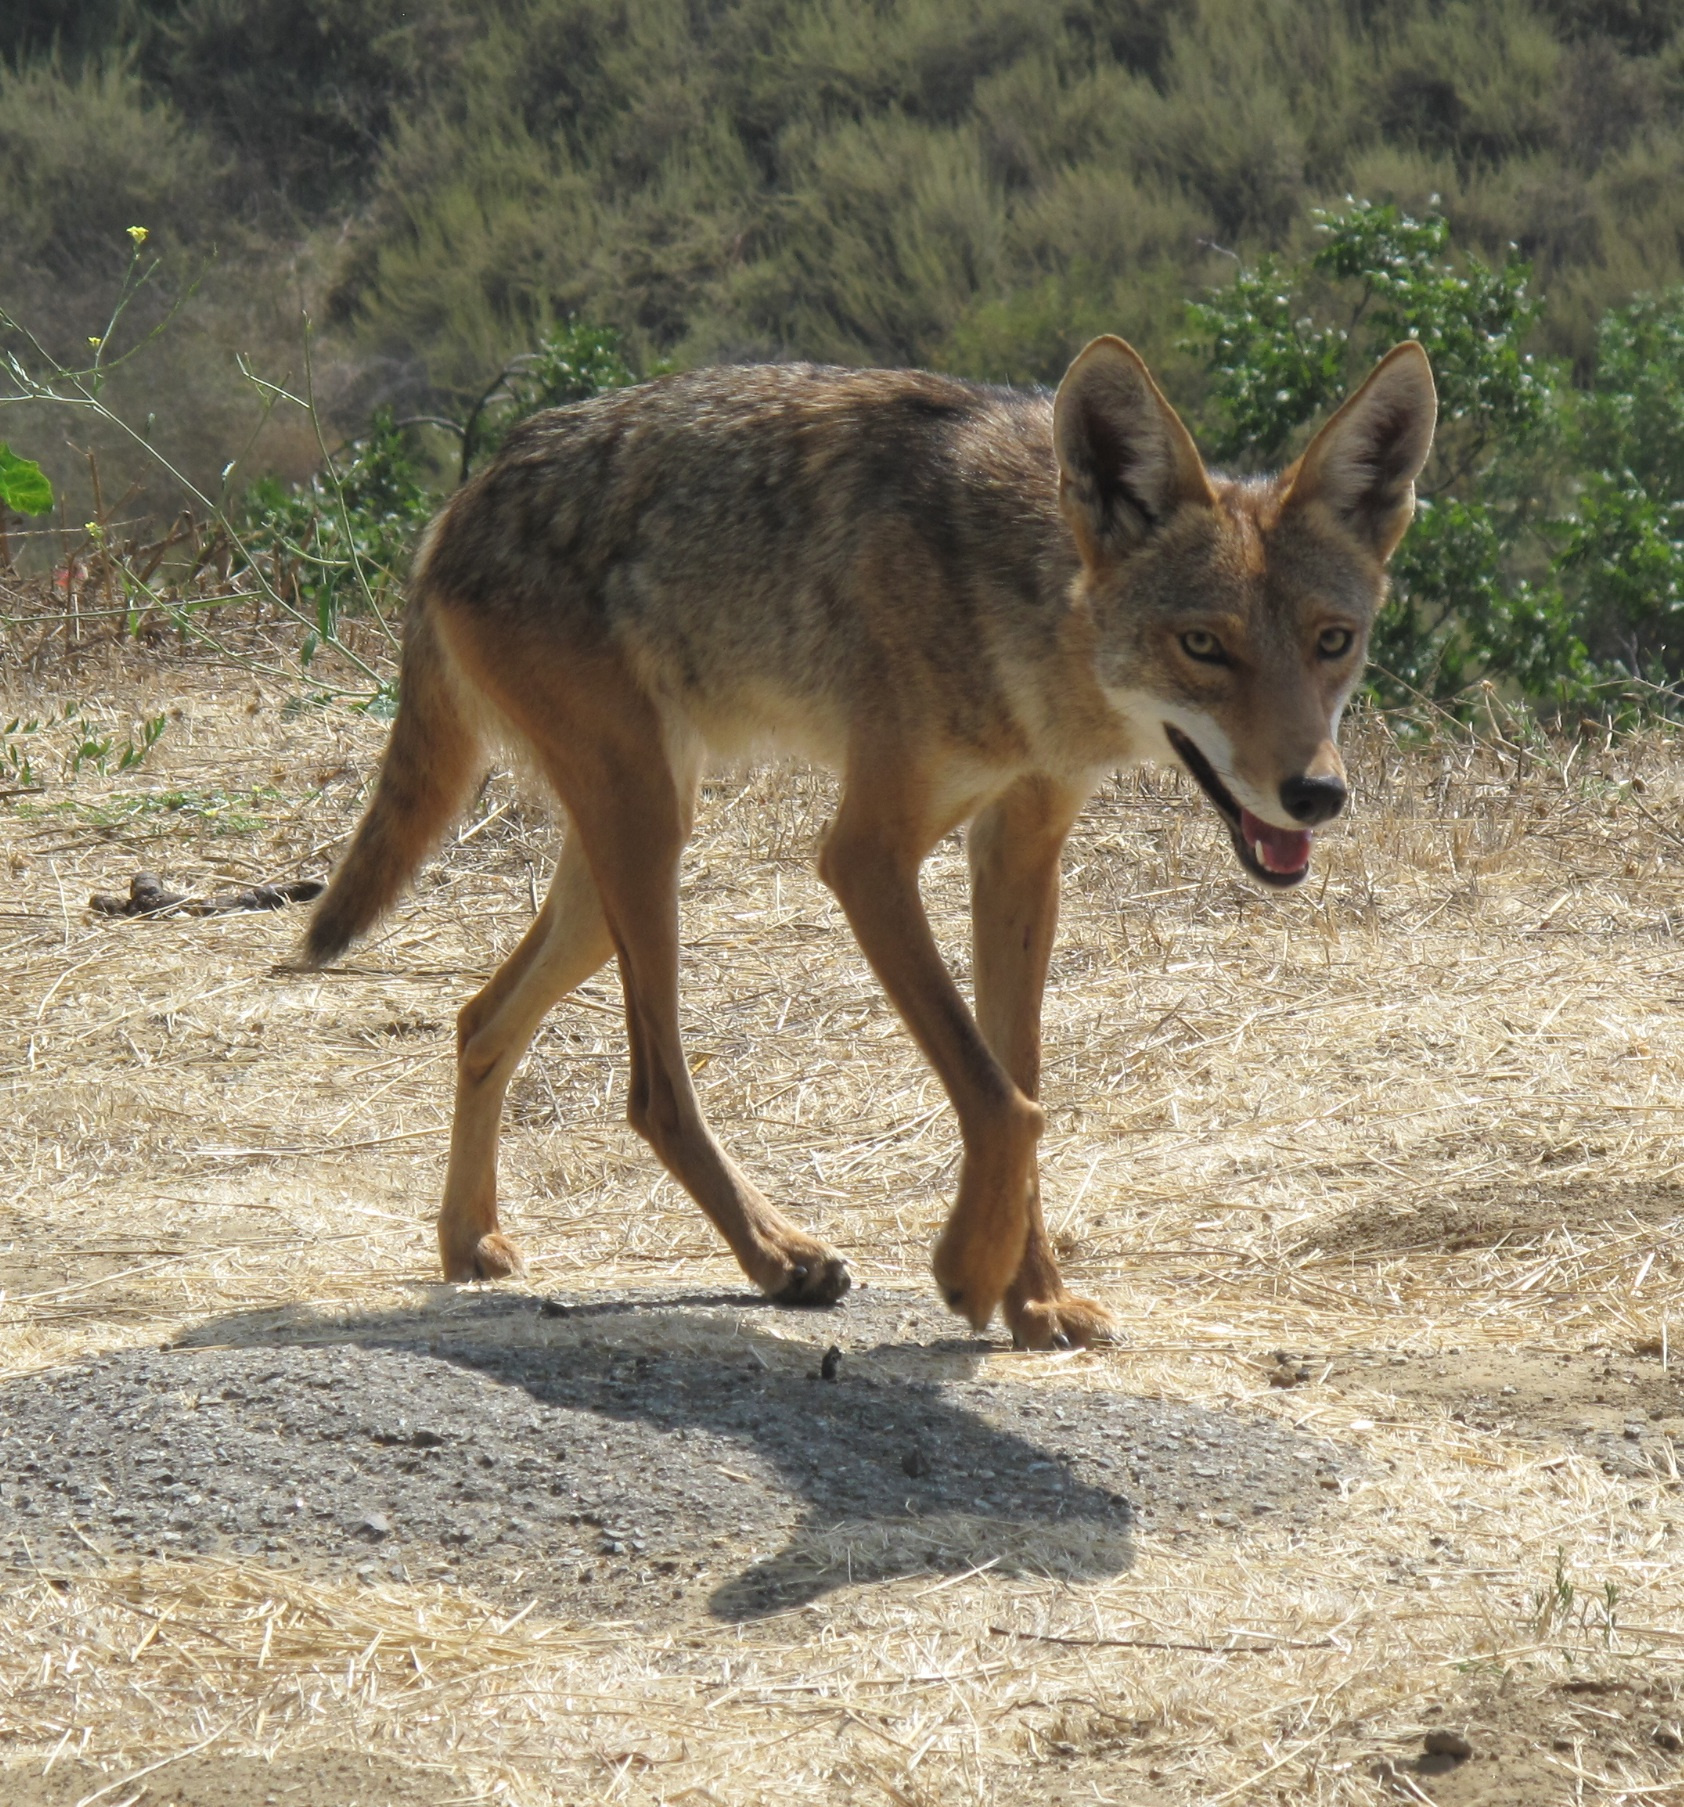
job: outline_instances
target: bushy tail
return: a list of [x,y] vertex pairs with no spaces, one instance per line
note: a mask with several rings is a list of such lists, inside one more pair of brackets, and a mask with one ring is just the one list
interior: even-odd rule
[[457,679],[424,598],[418,598],[410,613],[402,656],[398,709],[372,801],[314,913],[305,936],[303,962],[318,968],[335,960],[391,906],[465,802],[482,769],[480,739],[463,708]]

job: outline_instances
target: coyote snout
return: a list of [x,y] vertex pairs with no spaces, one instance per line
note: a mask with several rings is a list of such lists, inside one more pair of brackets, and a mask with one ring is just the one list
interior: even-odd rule
[[[1308,772],[1282,782],[1279,793],[1282,806],[1295,820],[1311,828],[1336,817],[1343,809],[1349,796],[1340,762],[1341,772]],[[1328,752],[1337,758],[1335,750],[1329,745]]]
[[[630,1058],[629,1117],[766,1293],[793,1303],[833,1303],[849,1286],[846,1262],[771,1204],[727,1155],[704,1120],[678,1030],[678,874],[706,759],[779,744],[839,766],[844,786],[819,862],[873,968],[951,1098],[963,1144],[957,1198],[934,1259],[943,1295],[979,1328],[1000,1308],[1022,1344],[1081,1343],[1108,1334],[1108,1313],[1066,1289],[1043,1224],[1036,1165],[1041,1000],[1055,929],[1061,844],[1089,793],[1117,765],[1164,756],[1185,766],[1225,820],[1241,862],[1265,885],[1292,886],[1309,870],[1313,831],[1347,800],[1335,738],[1434,430],[1434,387],[1419,346],[1394,350],[1282,476],[1239,483],[1212,475],[1136,353],[1111,337],[1085,349],[1052,399],[915,373],[772,367],[692,372],[533,418],[441,512],[414,570],[397,717],[374,798],[308,932],[306,958],[331,961],[388,907],[480,779],[495,734],[545,772],[568,827],[548,897],[521,944],[460,1015],[455,1119],[438,1234],[445,1276],[467,1281],[521,1270],[499,1221],[495,1156],[505,1087],[547,1010],[612,956],[623,978]],[[964,825],[972,874],[974,1013],[938,950],[919,900],[920,864],[944,834]]]

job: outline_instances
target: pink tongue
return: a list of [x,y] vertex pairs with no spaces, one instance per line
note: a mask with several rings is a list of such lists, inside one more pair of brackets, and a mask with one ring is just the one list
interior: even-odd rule
[[1286,830],[1264,822],[1247,809],[1241,808],[1241,834],[1265,870],[1284,875],[1301,871],[1309,864],[1312,835],[1308,830]]

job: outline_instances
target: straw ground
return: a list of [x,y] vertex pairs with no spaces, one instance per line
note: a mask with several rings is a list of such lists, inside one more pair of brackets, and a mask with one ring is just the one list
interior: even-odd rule
[[[138,773],[63,776],[79,727],[35,732],[36,791],[0,802],[5,1116],[0,1222],[0,1580],[0,1794],[17,1803],[833,1802],[1684,1801],[1684,1503],[1677,1468],[1684,1203],[1684,748],[1664,736],[1524,745],[1503,727],[1408,742],[1370,721],[1352,734],[1356,809],[1319,842],[1314,882],[1284,899],[1255,893],[1192,787],[1164,773],[1116,781],[1073,837],[1047,1015],[1048,1215],[1074,1280],[1116,1308],[1124,1346],[1049,1358],[974,1339],[932,1307],[926,1261],[953,1184],[953,1123],[810,868],[830,785],[798,769],[725,774],[710,783],[685,882],[686,1031],[706,1106],[734,1154],[848,1256],[865,1288],[828,1316],[765,1309],[623,1122],[625,1059],[612,972],[556,1011],[514,1087],[503,1160],[510,1219],[533,1267],[528,1288],[437,1287],[431,1229],[449,1121],[452,1012],[524,929],[554,849],[542,812],[500,774],[393,920],[338,972],[286,973],[300,913],[110,921],[84,908],[146,867],[188,891],[322,870],[356,820],[383,728],[220,667],[92,656],[13,683],[5,716],[77,699],[112,728],[164,711],[169,729]],[[928,868],[930,908],[956,968],[965,967],[963,850],[949,843]],[[562,1477],[552,1520],[498,1528],[497,1513]],[[844,1351],[835,1384],[811,1378],[831,1343]],[[477,1424],[492,1470],[471,1487]]]

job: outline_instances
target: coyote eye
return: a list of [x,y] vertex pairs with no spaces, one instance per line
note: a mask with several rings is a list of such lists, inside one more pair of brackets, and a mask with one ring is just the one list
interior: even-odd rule
[[1214,634],[1206,630],[1194,629],[1183,633],[1180,638],[1181,646],[1188,656],[1200,662],[1219,664],[1226,663],[1226,655],[1221,643]]
[[1330,627],[1322,631],[1318,638],[1317,649],[1320,657],[1331,660],[1341,658],[1350,651],[1354,641],[1354,634],[1351,629],[1343,627]]

